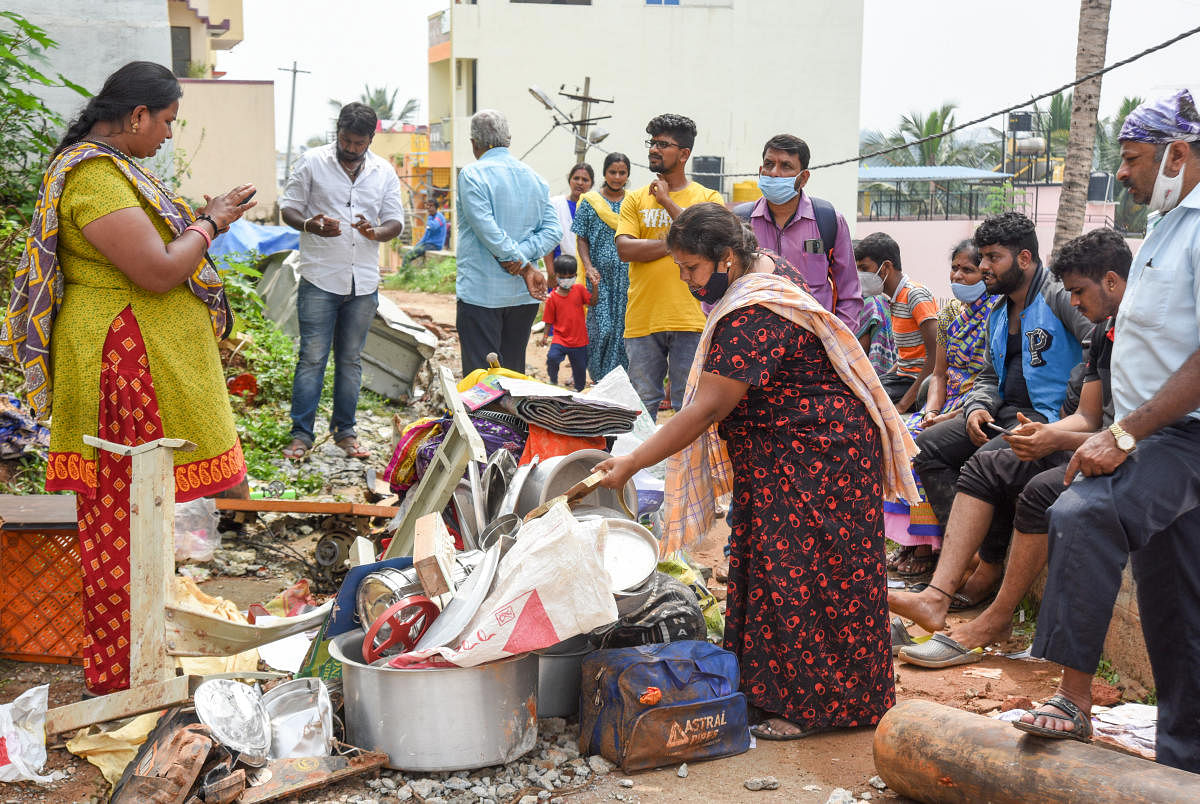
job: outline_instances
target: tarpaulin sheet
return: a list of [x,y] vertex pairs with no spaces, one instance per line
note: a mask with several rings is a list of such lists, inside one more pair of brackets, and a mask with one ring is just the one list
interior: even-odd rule
[[251,252],[267,255],[282,251],[299,249],[299,232],[289,227],[259,224],[240,219],[231,224],[228,231],[216,238],[208,252],[214,258],[232,253]]

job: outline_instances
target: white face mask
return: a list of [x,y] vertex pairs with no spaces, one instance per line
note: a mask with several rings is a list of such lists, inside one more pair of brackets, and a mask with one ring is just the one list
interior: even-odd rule
[[1151,197],[1148,203],[1149,210],[1165,214],[1175,207],[1181,199],[1182,188],[1184,177],[1184,169],[1182,165],[1176,177],[1167,177],[1164,172],[1166,164],[1170,154],[1169,146],[1164,153],[1160,168],[1153,187]]
[[576,277],[559,277],[557,280],[558,287],[565,290],[569,290],[576,282]]
[[884,293],[884,287],[882,279],[875,273],[870,273],[859,271],[858,275],[863,298]]

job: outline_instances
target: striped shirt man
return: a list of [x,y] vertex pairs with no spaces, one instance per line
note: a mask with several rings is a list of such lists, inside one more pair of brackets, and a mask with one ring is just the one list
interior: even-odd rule
[[899,358],[892,371],[915,377],[921,373],[927,359],[933,356],[927,356],[920,325],[930,319],[936,319],[939,307],[928,288],[903,276],[892,298],[891,307],[893,330]]

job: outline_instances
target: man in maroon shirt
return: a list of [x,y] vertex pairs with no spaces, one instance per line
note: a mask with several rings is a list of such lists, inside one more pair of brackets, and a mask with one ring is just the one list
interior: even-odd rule
[[830,244],[823,243],[814,211],[813,200],[803,189],[809,178],[810,149],[803,140],[790,134],[779,134],[768,140],[764,147],[758,187],[764,194],[750,212],[750,223],[760,246],[781,255],[800,270],[809,286],[809,291],[820,304],[832,312],[855,333],[859,330],[863,301],[848,227],[842,215],[836,212],[837,233],[830,257]]

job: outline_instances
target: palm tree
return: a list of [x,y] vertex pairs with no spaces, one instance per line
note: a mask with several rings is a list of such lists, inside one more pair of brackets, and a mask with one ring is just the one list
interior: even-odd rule
[[1042,110],[1036,103],[1034,107],[1037,121],[1038,134],[1049,143],[1051,154],[1057,157],[1063,156],[1066,150],[1068,138],[1073,98],[1073,93],[1068,91],[1058,93],[1051,97],[1048,109]]
[[[416,98],[408,98],[398,112],[394,109],[399,90],[392,90],[389,96],[387,86],[374,88],[365,84],[363,93],[359,97],[358,101],[372,108],[380,120],[389,120],[405,123],[410,123],[414,121],[420,109],[420,101]],[[329,103],[336,116],[344,104],[336,99],[330,99]]]
[[[1063,185],[1059,204],[1052,255],[1066,242],[1082,232],[1085,214],[1088,183],[1090,176],[1102,78],[1098,76],[1078,85],[1074,92],[1067,152],[1064,165]],[[1076,78],[1101,69],[1105,59],[1111,0],[1081,0],[1076,59]]]
[[952,134],[923,142],[919,141],[931,136],[941,134],[955,125],[954,111],[956,107],[951,103],[947,103],[927,113],[914,111],[902,117],[898,127],[886,136],[880,131],[866,132],[860,144],[862,153],[867,153],[892,148],[898,149],[866,161],[870,163],[898,166],[927,165],[978,165],[979,159],[976,147],[957,138]]
[[[1097,125],[1094,152],[1094,167],[1114,175],[1119,168],[1121,160],[1118,137],[1126,117],[1144,101],[1139,97],[1124,97],[1116,115],[1103,121]],[[1114,213],[1114,228],[1125,233],[1145,233],[1147,210],[1145,206],[1136,203],[1123,185],[1118,184],[1115,189],[1114,198],[1116,205]]]

